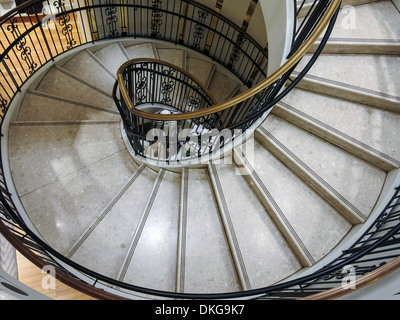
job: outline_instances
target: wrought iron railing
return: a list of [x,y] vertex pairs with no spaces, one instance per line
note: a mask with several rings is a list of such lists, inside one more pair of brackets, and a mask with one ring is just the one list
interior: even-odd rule
[[[314,63],[328,39],[336,19],[334,15],[338,3],[330,0],[315,1],[299,26],[295,22],[293,44],[288,57],[289,61],[269,77],[256,84],[249,90],[225,102],[209,107],[177,114],[165,115],[139,111],[132,97],[132,91],[136,90],[135,83],[131,83],[126,76],[126,70],[122,67],[118,72],[118,83],[121,99],[116,99],[114,94],[114,99],[118,105],[122,104],[123,108],[129,110],[129,117],[134,117],[136,122],[144,121],[153,123],[153,127],[144,128],[150,131],[158,126],[165,127],[171,122],[180,123],[174,136],[164,138],[163,142],[157,141],[157,144],[164,150],[168,150],[170,140],[176,141],[176,135],[190,142],[194,149],[190,157],[192,161],[197,155],[198,161],[191,164],[197,164],[215,155],[219,156],[225,150],[229,151],[228,143],[234,143],[235,139],[243,137],[246,131],[250,128],[295,86],[303,77]],[[321,44],[305,67],[298,75],[294,73],[297,64],[311,46],[324,31],[319,23],[327,11],[332,18],[323,37]],[[145,137],[148,133],[142,131],[144,127],[134,127],[134,132],[127,131],[129,136],[136,135],[135,139],[130,141],[136,154],[142,156],[141,144],[144,144],[142,139],[141,143],[137,144],[137,136]],[[174,152],[172,157],[159,158],[158,162],[179,164],[180,160]],[[121,113],[122,118],[126,118],[127,114]],[[148,143],[153,143],[151,134]],[[255,67],[251,67],[247,72],[251,72]],[[303,8],[303,1],[299,10]],[[149,158],[145,154],[144,158]]]
[[113,91],[114,100],[122,117],[127,137],[136,155],[158,162],[173,161],[196,158],[212,148],[211,136],[205,143],[199,139],[216,127],[215,118],[211,116],[198,119],[171,121],[159,121],[146,118],[146,114],[183,114],[197,110],[206,109],[217,103],[201,82],[181,68],[168,63],[153,59],[135,59],[124,64],[121,68],[123,81],[131,101],[135,104],[136,111],[145,116],[139,116],[131,112],[123,99],[119,98],[117,83]]
[[[68,259],[49,246],[27,225],[18,211],[8,187],[3,167],[3,160],[6,155],[2,154],[0,176],[0,231],[13,246],[39,267],[51,264],[57,269],[56,277],[71,286],[96,297],[109,299],[122,298],[107,291],[106,288],[112,287],[132,294],[141,293],[163,298],[202,299],[209,298],[213,299],[261,297],[271,299],[309,297],[329,289],[337,287],[348,273],[346,266],[354,267],[356,278],[375,268],[384,269],[388,262],[399,256],[399,208],[400,188],[397,189],[393,197],[380,216],[363,236],[352,246],[344,251],[340,257],[320,270],[307,276],[266,288],[244,292],[205,295],[199,294],[165,292],[140,287],[117,281],[92,271]],[[0,88],[1,126],[9,106],[25,82],[38,70],[48,62],[65,52],[80,45],[114,37],[136,36],[145,37],[138,29],[143,30],[143,24],[139,29],[138,21],[133,23],[140,13],[147,12],[147,23],[146,28],[148,37],[157,38],[175,34],[164,29],[159,23],[160,14],[168,12],[165,7],[152,6],[158,1],[140,1],[140,4],[107,1],[95,3],[88,1],[84,4],[60,0],[51,3],[54,16],[50,15],[46,22],[55,24],[56,28],[47,28],[43,22],[48,16],[42,14],[42,1],[31,1],[15,9],[0,19]],[[237,122],[234,126],[248,125],[265,111],[266,107],[272,105],[294,86],[308,70],[321,51],[332,28],[340,0],[322,1],[315,0],[303,23],[297,29],[293,49],[287,63],[272,75],[267,82],[262,82],[265,65],[258,64],[259,71],[245,75],[247,71],[243,73],[242,81],[247,84],[255,73],[259,76],[251,90],[244,95],[218,106],[218,112],[237,105],[253,96],[258,95],[258,100],[262,101],[261,95],[288,84],[283,92],[277,89],[266,104],[256,103],[251,116],[244,123]],[[194,44],[206,43],[215,34],[223,35],[224,31],[214,28],[215,32],[207,28],[204,15],[198,14],[198,20],[194,19],[197,11],[188,11],[192,1],[181,1],[180,13],[175,15],[179,26],[179,37],[172,41],[194,48]],[[304,70],[295,78],[291,77],[291,72],[301,58],[324,31],[328,29],[319,48]],[[192,25],[192,29],[197,31],[197,38],[193,36],[189,42],[184,40],[190,38],[187,25]],[[230,61],[231,54],[221,54],[226,61]],[[211,21],[225,18],[213,14]],[[200,37],[203,28],[209,32],[207,36]],[[203,46],[201,51],[206,52],[213,49]],[[244,66],[247,62],[240,63],[235,57],[236,64]],[[163,121],[171,120],[167,115],[163,115]],[[262,60],[257,57],[252,60],[257,63]],[[82,29],[76,28],[79,22]]]
[[27,3],[3,16],[0,22],[0,36],[2,40],[0,49],[1,73],[0,100],[5,108],[12,98],[30,76],[42,66],[59,55],[73,48],[96,41],[113,38],[153,38],[183,45],[194,50],[205,54],[228,69],[249,87],[266,78],[268,52],[239,27],[218,13],[194,1],[184,0],[162,1],[143,0],[138,1],[100,0],[44,0],[38,0]]

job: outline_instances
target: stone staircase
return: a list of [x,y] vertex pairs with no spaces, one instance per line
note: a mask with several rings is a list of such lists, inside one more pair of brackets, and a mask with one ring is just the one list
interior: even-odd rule
[[[243,85],[228,72],[204,57],[180,47],[158,42],[110,42],[81,51],[66,62],[53,66],[37,86],[30,88],[9,130],[9,156],[13,179],[21,202],[30,220],[44,240],[61,253],[85,267],[112,278],[139,286],[174,292],[201,293],[231,292],[254,289],[274,284],[314,265],[333,250],[354,226],[364,223],[370,215],[380,195],[388,173],[400,166],[399,142],[400,126],[400,29],[400,15],[390,0],[357,5],[357,30],[344,30],[339,20],[326,50],[299,86],[274,108],[263,124],[254,133],[254,148],[236,147],[232,163],[210,163],[201,168],[186,168],[179,172],[151,168],[133,160],[122,138],[119,115],[112,99],[111,93],[119,66],[129,59],[146,57],[164,60],[186,69],[205,84],[219,103],[245,90]],[[374,32],[362,33],[373,15],[392,24],[377,23]],[[369,51],[364,53],[360,44],[369,43]]]

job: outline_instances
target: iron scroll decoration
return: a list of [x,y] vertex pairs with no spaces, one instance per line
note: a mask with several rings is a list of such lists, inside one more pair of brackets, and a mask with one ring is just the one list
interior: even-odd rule
[[73,36],[73,25],[70,23],[71,19],[70,14],[66,13],[66,11],[65,2],[61,0],[54,2],[54,5],[61,14],[59,18],[59,24],[62,28],[62,33],[64,36],[66,40],[67,46],[67,50],[72,49],[77,43]]
[[[38,66],[38,65],[34,60],[32,55],[32,51],[30,46],[27,46],[27,42],[26,37],[22,37],[17,43],[15,47],[16,49],[20,54],[21,59],[25,62],[29,71],[29,74],[33,74]],[[19,27],[17,23],[18,22],[17,18],[14,17],[13,19],[10,19],[10,23],[7,27],[7,31],[11,32],[11,33],[15,40],[19,39],[22,35],[19,29]]]

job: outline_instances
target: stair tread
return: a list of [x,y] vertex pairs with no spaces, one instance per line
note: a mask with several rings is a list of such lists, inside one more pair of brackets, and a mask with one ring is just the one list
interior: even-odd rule
[[50,182],[31,192],[20,197],[22,204],[30,219],[46,242],[62,254],[66,254],[98,215],[108,204],[135,171],[137,167],[130,161],[130,154],[124,150],[86,166],[67,175]]
[[[400,57],[396,56],[380,55],[369,55],[343,54],[339,55],[333,54],[321,54],[314,66],[309,71],[308,76],[315,76],[334,81],[338,81],[345,85],[349,85],[380,93],[391,96],[396,97],[400,100]],[[311,56],[307,55],[300,63],[297,70],[301,70],[305,65]]]
[[181,68],[186,69],[186,66],[185,51],[181,49],[160,48],[157,49],[158,55],[160,60],[168,62],[173,64]]
[[110,123],[89,123],[85,126],[81,123],[59,124],[50,123],[43,125],[38,124],[26,125],[13,125],[10,129],[10,144],[9,153],[14,180],[18,190],[19,195],[27,194],[56,180],[64,177],[125,149],[125,146],[121,138],[120,125],[119,121]]
[[214,199],[208,175],[206,169],[189,169],[189,175],[187,217],[187,230],[185,266],[185,292],[200,293],[214,293],[240,290],[240,286],[236,277],[228,247],[218,214],[218,210]]
[[400,160],[400,142],[397,138],[400,134],[400,129],[398,125],[400,121],[400,115],[392,112],[345,100],[339,99],[305,90],[297,89],[293,89],[290,94],[286,96],[283,102],[296,109],[346,134],[355,139],[397,160]]
[[200,59],[189,57],[187,61],[187,71],[191,74],[195,76],[205,87],[208,87],[210,79],[211,79],[212,73],[214,69],[214,65],[210,62],[204,61]]
[[28,92],[25,97],[17,117],[16,121],[62,121],[85,120],[118,120],[120,117],[116,110],[101,108],[90,105],[86,105],[57,97],[36,92]]
[[253,162],[252,166],[256,180],[264,186],[263,193],[271,200],[272,199],[280,212],[281,218],[287,225],[286,227],[293,232],[293,239],[298,238],[297,241],[301,241],[311,256],[314,263],[319,260],[326,254],[331,251],[348,232],[351,228],[351,224],[339,214],[325,201],[294,173],[260,144],[256,140],[254,150],[254,155],[250,156],[247,154],[247,161]]
[[125,46],[125,49],[131,59],[144,58],[144,57],[151,58],[157,58],[155,54],[153,44],[151,43],[143,43],[141,44],[132,45],[128,46]]
[[232,222],[251,286],[254,289],[267,286],[287,277],[300,269],[301,267],[282,236],[267,213],[254,192],[248,185],[243,176],[237,173],[237,167],[230,165],[216,165],[217,170],[222,189],[223,194]]
[[[91,229],[87,230],[80,242],[74,246],[74,250],[70,255],[72,260],[90,269],[115,279],[117,279],[120,269],[123,263],[135,230],[139,222],[142,213],[145,208],[149,194],[151,193],[152,186],[156,178],[156,173],[150,169],[144,167],[140,172],[136,172],[132,180],[129,180],[130,184],[123,192],[118,199],[112,200],[114,201],[107,209],[110,211],[101,213],[105,216],[99,221],[99,216],[95,218],[97,225]],[[110,265],[110,260],[113,261]]]
[[[365,216],[369,215],[377,200],[386,177],[386,173],[355,157],[311,134],[271,114],[262,125],[270,133],[320,177],[330,185],[360,211]],[[341,178],[346,176],[346,180]]]
[[95,52],[94,54],[108,69],[114,76],[117,76],[117,72],[120,66],[128,60],[121,48],[121,46],[118,42],[113,44],[109,45]]
[[239,88],[239,83],[232,79],[217,71],[213,75],[213,76],[209,85],[209,90],[217,102],[220,103],[225,101],[230,98],[232,98]]
[[353,15],[355,24],[353,25],[351,20],[352,14],[347,8],[342,9],[339,14],[337,22],[332,32],[332,37],[337,38],[353,38],[376,39],[400,39],[400,17],[397,10],[391,1],[376,1],[370,3],[354,6],[355,14]]
[[64,65],[63,64],[63,68],[73,74],[79,78],[96,87],[111,95],[115,81],[115,79],[98,63],[91,57],[91,53],[86,50],[84,50],[77,55]]
[[46,93],[74,101],[105,108],[116,110],[114,101],[113,101],[111,96],[106,95],[93,88],[88,86],[64,73],[59,69],[53,67],[47,74],[36,89],[37,91]]
[[144,227],[125,275],[124,282],[130,283],[148,288],[170,291],[175,291],[175,284],[177,253],[177,235],[178,229],[179,207],[180,175],[175,173],[165,172],[158,191],[151,206],[148,218]]

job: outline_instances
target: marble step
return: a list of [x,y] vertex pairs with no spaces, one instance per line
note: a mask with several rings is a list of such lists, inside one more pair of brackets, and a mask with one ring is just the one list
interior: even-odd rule
[[[367,3],[358,4],[354,6],[342,8],[340,12],[330,38],[322,53],[339,54],[363,54],[398,55],[400,52],[400,16],[397,9],[391,1],[363,1]],[[313,49],[309,52],[314,52],[319,42],[311,48]]]
[[343,2],[342,5],[352,5],[353,7],[342,8],[334,28],[330,37],[334,38],[373,40],[389,40],[400,39],[400,16],[398,11],[391,0],[380,1],[362,0],[357,3],[351,3]]
[[206,61],[197,57],[194,57],[188,56],[187,61],[187,66],[186,70],[191,74],[195,76],[207,89],[210,85],[211,80],[215,71],[215,66],[212,62]]
[[187,227],[187,212],[188,198],[189,168],[183,168],[181,174],[180,204],[179,213],[178,231],[177,236],[178,246],[177,257],[176,274],[176,278],[175,291],[179,293],[183,293],[185,289],[185,271],[186,249]]
[[314,189],[318,193],[349,220],[353,225],[364,222],[375,205],[386,177],[387,173],[369,164],[298,127],[291,124],[274,115],[270,115],[263,124],[256,132],[256,136],[262,143],[266,147]]
[[123,44],[125,51],[128,55],[130,59],[147,58],[159,59],[157,50],[154,43],[150,42],[144,42],[146,43],[142,43],[130,45]]
[[[400,28],[400,16],[397,9],[391,1],[370,1],[368,3],[342,9],[325,51],[306,77],[300,82],[299,88],[330,95],[334,97],[389,110],[399,112],[400,98],[398,75],[400,60],[395,56],[399,54]],[[308,60],[311,55],[306,55],[305,59],[300,64],[301,68]]]
[[106,121],[87,121],[55,122],[23,122],[13,123],[10,128],[10,146],[9,151],[14,181],[21,196],[47,185],[61,178],[83,169],[107,157],[121,152],[126,149],[121,137],[120,120]]
[[[300,0],[296,0],[297,8],[298,10],[301,9],[299,13],[299,17],[301,18],[305,16],[309,12],[310,8],[312,8],[313,1],[311,0],[304,0],[306,1]],[[367,5],[371,3],[378,1],[376,0],[343,0],[340,5],[342,9],[346,6],[360,6]]]
[[[324,54],[358,54],[381,55],[400,55],[400,39],[369,39],[339,38],[333,38],[331,37],[328,42],[325,46],[322,52]],[[317,41],[308,52],[315,52],[321,41]]]
[[178,266],[179,271],[177,285],[177,291],[191,293],[211,293],[232,292],[241,291],[241,285],[233,261],[228,241],[226,237],[216,201],[207,169],[186,169],[183,178],[181,204],[182,202],[181,221],[183,220],[181,227]]
[[175,173],[169,172],[161,169],[154,183],[153,190],[148,194],[147,203],[143,211],[138,224],[136,228],[118,278],[121,281],[148,288],[169,291],[175,291],[176,275],[177,249],[177,243],[179,211],[180,183],[180,175]]
[[[309,77],[322,78],[332,83],[339,82],[345,86],[361,88],[368,92],[380,94],[384,97],[392,97],[400,102],[400,57],[396,56],[380,55],[369,55],[321,54],[307,75]],[[306,63],[312,56],[307,54],[296,70],[302,70]]]
[[111,95],[103,91],[81,79],[80,79],[61,67],[53,66],[49,71],[36,88],[35,91],[55,96],[67,100],[82,104],[94,106],[100,108],[110,109],[116,111],[117,109]]
[[90,50],[87,49],[82,51],[75,56],[65,64],[61,67],[65,70],[69,72],[80,79],[97,88],[105,92],[110,95],[112,95],[113,86],[116,80],[116,75],[113,75],[107,68]]
[[44,122],[59,121],[71,121],[94,120],[116,120],[120,119],[118,111],[87,104],[80,102],[74,101],[38,91],[28,91],[25,96],[15,121],[21,122],[28,121]]
[[247,183],[244,176],[238,174],[238,169],[235,165],[223,164],[219,165],[209,164],[209,170],[214,190],[221,214],[224,227],[231,249],[242,286],[246,290],[254,289],[271,285],[301,269],[301,265],[283,236],[263,207],[256,194]]
[[217,103],[221,103],[235,96],[238,91],[240,90],[241,86],[237,81],[229,77],[218,71],[215,71],[211,79],[209,86],[209,90],[212,95],[215,99]]
[[185,70],[186,70],[187,64],[187,53],[185,50],[181,49],[166,48],[162,47],[157,47],[158,58],[161,60],[168,62],[181,68]]
[[117,279],[121,267],[128,251],[130,243],[143,211],[145,207],[154,182],[157,176],[155,172],[142,165],[133,174],[109,203],[98,214],[89,226],[68,251],[66,256],[79,264],[106,276]]
[[[36,175],[31,180],[32,174],[28,174],[29,170],[25,170],[25,177],[22,177],[23,181],[35,184],[31,191],[23,194],[24,189],[17,185],[19,197],[27,215],[37,231],[49,245],[60,253],[67,255],[70,250],[92,224],[96,218],[112,200],[134,173],[137,166],[131,161],[131,157],[127,149],[116,153],[104,154],[101,158],[85,164],[80,163],[79,159],[69,159],[71,163],[76,165],[75,169],[54,179],[49,180],[45,185],[35,185]],[[29,168],[36,173],[40,172],[42,179],[48,175],[53,176],[52,168],[57,166],[59,159],[50,157],[48,161],[35,163],[33,156],[29,162]],[[14,170],[19,161],[12,160]],[[36,149],[38,153],[46,150]]]
[[[347,100],[355,103],[362,104],[389,111],[400,113],[400,96],[388,94],[346,83],[342,81],[333,80],[317,76],[310,74],[306,74],[296,87],[298,88],[317,93],[328,95],[334,98]],[[292,73],[297,77],[298,72]]]
[[352,227],[351,223],[340,214],[331,206],[326,201],[295,173],[260,143],[255,140],[254,149],[250,150],[239,148],[235,149],[235,161],[242,169],[244,175],[264,206],[267,212],[296,256],[301,267],[309,267],[313,265],[333,249],[342,239]]
[[400,135],[398,124],[400,118],[399,114],[344,100],[300,89],[294,89],[273,109],[272,113],[307,130],[370,163],[385,171],[389,171],[400,166],[400,155],[397,150],[400,150],[400,143],[396,137]]
[[94,52],[94,56],[101,62],[114,77],[116,77],[118,70],[122,64],[131,59],[128,53],[120,41],[112,44],[98,50]]

